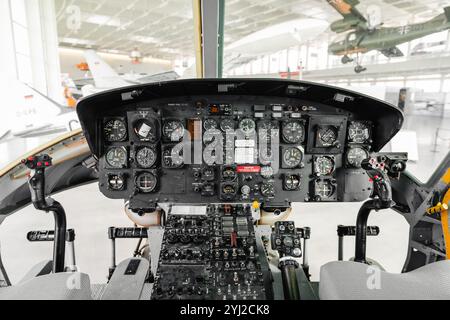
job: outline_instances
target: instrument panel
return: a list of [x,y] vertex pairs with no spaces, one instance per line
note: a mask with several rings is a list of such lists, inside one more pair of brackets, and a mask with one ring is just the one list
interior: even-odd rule
[[[258,201],[266,207],[282,207],[294,202],[362,201],[371,194],[371,184],[360,164],[372,151],[378,151],[380,142],[376,141],[383,126],[377,119],[352,108],[336,107],[337,101],[327,103],[294,97],[282,96],[224,94],[178,95],[148,99],[125,99],[122,91],[122,99],[89,119],[94,121],[96,132],[90,144],[99,156],[99,182],[101,192],[110,198],[130,200],[131,208],[144,208],[148,205],[160,202],[195,203],[233,203]],[[78,107],[78,111],[83,126],[83,118]]]
[[[303,201],[338,201],[338,188],[345,188],[339,172],[365,175],[360,169],[361,161],[371,153],[371,122],[353,120],[351,114],[342,114],[324,106],[315,106],[315,112],[304,112],[305,106],[280,103],[253,104],[240,101],[217,102],[209,99],[200,98],[192,103],[180,101],[149,105],[115,117],[106,117],[103,121],[103,139],[105,156],[101,159],[100,168],[102,173],[101,190],[108,196],[114,198],[128,198],[133,196],[151,198],[156,202],[173,197],[185,202],[193,201],[206,202],[210,201],[241,202],[258,200],[262,202]],[[360,186],[368,191],[355,200],[362,200],[369,195],[369,181]],[[227,107],[227,115],[215,113],[217,106]]]

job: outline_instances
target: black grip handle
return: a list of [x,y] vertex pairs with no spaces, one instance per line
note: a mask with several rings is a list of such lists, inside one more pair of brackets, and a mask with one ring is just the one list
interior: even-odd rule
[[[338,225],[337,229],[337,233],[339,237],[348,236],[355,236],[356,234],[356,226],[350,226]],[[367,226],[366,235],[369,236],[378,236],[381,229],[377,226]]]
[[[37,242],[54,241],[54,237],[55,233],[54,230],[41,230],[37,231],[29,231],[27,234],[27,240],[31,242]],[[70,242],[75,240],[75,233],[74,229],[68,229],[66,233],[66,237],[65,240],[69,242]]]
[[131,227],[110,227],[108,231],[108,235],[109,239],[124,238],[147,238],[148,236],[147,229],[145,228]]

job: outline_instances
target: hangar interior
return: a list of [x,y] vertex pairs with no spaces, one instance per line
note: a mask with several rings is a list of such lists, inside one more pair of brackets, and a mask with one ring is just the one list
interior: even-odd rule
[[[220,8],[222,19],[208,19],[199,14],[198,0],[135,0],[127,2],[112,0],[0,0],[0,93],[4,97],[0,122],[0,167],[4,167],[39,145],[46,143],[66,132],[80,127],[73,108],[79,100],[92,94],[128,85],[177,79],[206,78],[272,78],[311,81],[360,92],[395,105],[403,111],[405,118],[402,129],[382,151],[409,152],[408,170],[421,181],[427,181],[450,149],[450,30],[432,31],[427,35],[396,45],[402,56],[388,57],[379,50],[371,49],[354,57],[354,61],[343,65],[342,56],[330,53],[330,44],[345,38],[348,33],[332,31],[332,22],[343,18],[326,0],[234,0],[214,1]],[[106,267],[110,259],[107,228],[111,226],[133,226],[123,211],[123,200],[106,200],[98,191],[98,184],[92,183],[54,196],[66,209],[68,226],[76,230],[77,238],[75,244],[78,268],[89,275],[92,281],[104,281],[107,274]],[[337,258],[338,247],[337,224],[353,225],[361,202],[347,203],[294,203],[291,218],[299,226],[309,226],[312,231],[308,250],[311,279],[319,280],[320,266]],[[45,242],[30,243],[25,236],[28,231],[52,229],[54,217],[38,212],[30,205],[4,220],[0,229],[1,255],[12,283],[19,281],[32,265],[52,256],[52,246]],[[357,7],[374,30],[383,27],[399,27],[406,36],[409,25],[428,21],[442,14],[450,2],[446,0],[361,0]],[[404,218],[389,209],[370,215],[369,224],[379,226],[381,234],[368,240],[367,255],[380,262],[388,272],[401,273],[406,256],[408,244],[408,225]],[[117,259],[126,258],[136,245],[134,238],[117,242]],[[345,237],[344,261],[353,256],[354,237]],[[205,45],[219,35],[219,49]],[[210,23],[218,23],[218,31],[207,29]],[[355,72],[355,64],[366,68],[361,72]],[[199,30],[199,24],[203,24],[203,34]],[[97,71],[105,73],[98,78]]]

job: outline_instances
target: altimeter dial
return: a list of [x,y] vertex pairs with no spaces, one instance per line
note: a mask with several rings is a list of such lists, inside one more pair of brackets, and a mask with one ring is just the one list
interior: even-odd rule
[[124,121],[120,119],[112,119],[108,121],[107,121],[105,125],[104,126],[104,133],[106,141],[111,142],[122,141],[126,138],[127,132],[127,130],[126,125]]
[[303,141],[304,140],[305,128],[303,122],[296,120],[292,121],[290,121],[283,123],[282,128],[282,135],[285,142],[290,143],[299,143]]

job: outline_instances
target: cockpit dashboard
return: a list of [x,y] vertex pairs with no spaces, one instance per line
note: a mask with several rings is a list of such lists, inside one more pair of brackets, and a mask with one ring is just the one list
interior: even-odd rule
[[292,202],[343,202],[362,201],[371,194],[371,182],[360,164],[372,153],[380,150],[399,129],[403,120],[402,112],[393,106],[366,96],[341,89],[304,82],[276,80],[203,79],[199,80],[185,80],[123,88],[86,98],[79,103],[77,111],[89,145],[99,162],[99,186],[102,193],[108,198],[129,200],[132,208],[145,208],[161,202],[182,203],[237,203],[257,201],[267,207],[286,207]]

